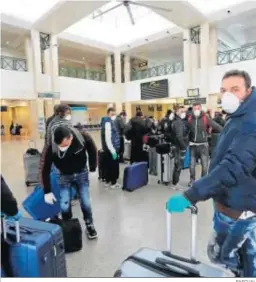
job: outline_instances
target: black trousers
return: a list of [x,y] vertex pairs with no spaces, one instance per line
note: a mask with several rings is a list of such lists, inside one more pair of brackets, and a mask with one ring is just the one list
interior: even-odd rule
[[173,179],[172,181],[173,185],[177,185],[179,181],[181,172],[183,167],[186,151],[179,150],[181,149],[177,147],[176,148],[174,154],[174,166],[173,175]]
[[125,161],[123,160],[124,148],[124,137],[122,136],[120,136],[120,144],[119,157],[119,161],[121,162]]
[[112,153],[111,155],[110,151],[106,151],[105,154],[105,164],[106,182],[111,184],[112,185],[116,184],[117,180],[119,177],[119,159],[113,160]]

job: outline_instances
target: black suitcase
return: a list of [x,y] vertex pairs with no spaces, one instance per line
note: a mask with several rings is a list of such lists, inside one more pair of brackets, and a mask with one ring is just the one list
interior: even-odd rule
[[197,212],[197,208],[193,207],[191,210],[192,214],[192,225],[191,258],[189,259],[172,254],[171,249],[171,214],[167,212],[167,241],[168,251],[163,251],[146,248],[142,248],[127,258],[121,265],[119,269],[115,272],[114,277],[144,278],[177,277],[234,277],[234,275],[224,269],[203,263],[197,261],[195,254],[196,248],[196,232]]
[[98,179],[104,181],[106,177],[105,172],[105,160],[104,162],[105,158],[104,152],[103,150],[99,150],[98,153]]
[[49,221],[51,223],[58,224],[62,229],[64,241],[65,253],[69,253],[78,251],[82,249],[82,228],[80,223],[78,219],[77,218],[68,220],[62,220],[58,218],[54,218]]

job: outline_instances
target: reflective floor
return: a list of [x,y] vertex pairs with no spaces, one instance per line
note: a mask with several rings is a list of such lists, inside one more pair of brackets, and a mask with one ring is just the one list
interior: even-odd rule
[[[165,249],[166,243],[165,212],[164,208],[166,200],[173,192],[169,187],[158,185],[156,177],[150,177],[149,185],[132,193],[106,189],[98,180],[97,172],[90,175],[92,205],[96,227],[99,235],[98,239],[94,241],[90,241],[84,236],[83,249],[79,252],[67,255],[68,277],[111,277],[120,264],[121,261],[141,247],[145,246],[160,249]],[[33,189],[33,187],[27,188],[24,183],[23,158],[23,154],[28,147],[28,141],[8,141],[2,142],[1,159],[2,173],[18,201],[20,205],[24,199]],[[208,260],[206,253],[206,247],[211,228],[211,221],[213,210],[211,201],[199,204],[199,209],[197,250],[198,258],[207,262]],[[190,217],[189,212],[181,215],[175,215],[173,222],[173,249],[176,253],[189,256],[190,238]],[[73,208],[74,216],[78,217],[83,225],[83,220],[78,202]],[[181,184],[186,187],[188,181],[188,171],[182,171]],[[98,146],[100,138],[99,133],[93,132],[92,134]],[[43,144],[42,141],[38,141],[37,146],[41,150]]]

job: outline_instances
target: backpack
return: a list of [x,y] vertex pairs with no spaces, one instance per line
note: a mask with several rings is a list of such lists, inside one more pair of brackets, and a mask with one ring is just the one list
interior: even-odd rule
[[[207,133],[207,134],[211,134],[212,130],[212,129],[208,123],[207,117],[204,113],[202,116],[202,120],[205,127],[205,129]],[[192,123],[192,119],[193,117],[191,113],[189,116],[188,114],[188,120],[187,120],[190,125]]]

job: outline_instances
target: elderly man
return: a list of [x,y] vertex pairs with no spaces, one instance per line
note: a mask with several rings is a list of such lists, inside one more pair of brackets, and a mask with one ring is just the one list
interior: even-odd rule
[[222,104],[223,110],[230,116],[220,136],[214,152],[208,174],[192,185],[192,187],[183,194],[178,194],[171,197],[167,203],[167,207],[170,212],[183,212],[187,207],[200,201],[204,201],[213,198],[215,209],[213,223],[213,234],[208,246],[208,254],[211,260],[216,263],[220,263],[225,265],[238,275],[246,277],[256,277],[256,89],[251,86],[251,79],[248,73],[244,71],[234,70],[226,73],[223,78],[221,90],[222,96]]

